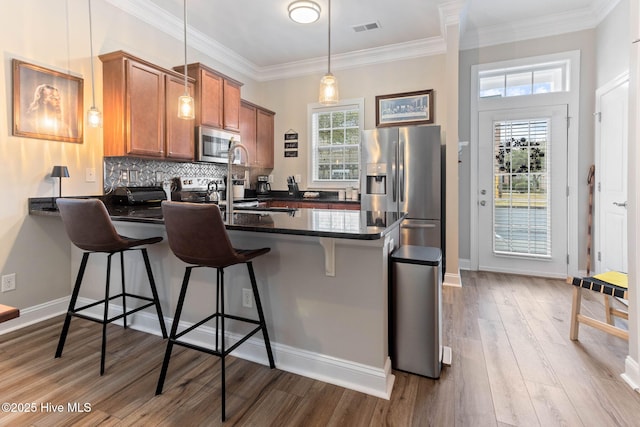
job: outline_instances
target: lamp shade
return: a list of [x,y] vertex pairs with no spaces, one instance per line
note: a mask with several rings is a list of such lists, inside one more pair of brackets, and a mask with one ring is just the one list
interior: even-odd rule
[[295,22],[299,23],[306,24],[314,22],[318,20],[320,15],[320,6],[316,3],[312,1],[295,1],[289,5],[288,8],[289,17]]
[[67,166],[54,166],[51,173],[51,177],[55,177],[59,178],[68,177],[70,176],[68,170]]

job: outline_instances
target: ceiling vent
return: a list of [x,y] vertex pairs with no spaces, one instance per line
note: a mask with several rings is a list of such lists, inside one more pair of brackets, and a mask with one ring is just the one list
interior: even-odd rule
[[377,29],[381,27],[378,21],[369,23],[356,25],[352,26],[354,32],[361,32],[373,30]]

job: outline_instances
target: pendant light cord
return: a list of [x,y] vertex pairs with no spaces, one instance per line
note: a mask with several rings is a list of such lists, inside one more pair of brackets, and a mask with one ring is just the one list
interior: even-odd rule
[[187,86],[187,4],[186,6],[187,1],[185,0],[183,1],[184,9],[184,62],[185,60],[184,67],[184,79],[185,95],[189,94],[188,93]]
[[328,74],[330,74],[331,52],[331,0],[329,0],[328,3]]
[[88,0],[89,16],[90,43],[90,52],[91,56],[90,60],[91,66],[92,93],[92,109],[95,109],[95,89],[94,66],[93,49],[92,26],[92,19],[91,4],[91,0]]

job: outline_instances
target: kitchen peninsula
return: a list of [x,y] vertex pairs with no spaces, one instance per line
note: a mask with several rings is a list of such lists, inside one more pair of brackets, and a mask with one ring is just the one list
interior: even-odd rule
[[[271,252],[253,261],[274,351],[277,368],[385,398],[390,397],[393,381],[388,353],[387,308],[387,256],[399,243],[399,225],[403,215],[376,212],[301,208],[303,209],[246,213],[237,210],[227,227],[233,246],[240,248],[271,247]],[[148,248],[152,267],[165,313],[174,313],[185,265],[171,253],[166,239],[160,207],[106,205],[119,233],[133,237],[165,236],[165,241]],[[180,328],[187,327],[207,314],[215,295],[215,275],[199,269],[194,271]],[[254,309],[242,305],[242,289],[250,286],[243,266],[233,266],[227,273],[227,310],[242,316],[255,316]],[[86,274],[91,277],[80,296],[90,301],[101,298],[104,269],[97,265],[88,267]],[[259,334],[235,352],[239,357],[267,364],[262,338]],[[142,293],[146,287],[144,267],[132,256],[124,258],[129,286],[139,286]],[[133,320],[132,327],[151,333],[160,334],[151,314],[142,313]],[[43,209],[52,200],[30,199],[30,215],[55,216],[57,212]],[[214,342],[214,328],[205,329],[196,339],[204,343]],[[73,247],[72,268],[77,270],[82,252]],[[230,344],[236,339],[235,333],[227,334]],[[112,277],[119,277],[117,262]]]

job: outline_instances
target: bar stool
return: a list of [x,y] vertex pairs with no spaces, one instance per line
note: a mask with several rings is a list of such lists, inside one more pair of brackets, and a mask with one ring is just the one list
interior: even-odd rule
[[[251,259],[269,252],[270,248],[250,250],[234,249],[230,241],[218,206],[214,204],[197,204],[165,201],[161,204],[170,248],[179,259],[190,265],[186,267],[181,289],[161,371],[155,395],[161,395],[174,343],[175,344],[221,357],[221,390],[222,394],[221,417],[225,422],[225,357],[257,332],[262,330],[270,367],[275,365]],[[192,269],[200,267],[216,268],[217,272],[216,281],[216,312],[178,333],[177,331]],[[224,310],[224,268],[242,263],[247,266],[259,319],[257,320],[226,314]],[[180,340],[183,336],[214,318],[216,331],[215,350]],[[225,348],[225,319],[231,319],[257,325],[259,325],[229,348]]]
[[[157,243],[162,241],[163,237],[155,237],[139,239],[122,236],[118,234],[102,201],[98,199],[57,199],[58,208],[67,233],[73,244],[81,249],[85,250],[77,276],[56,352],[55,358],[61,357],[72,317],[77,317],[96,322],[102,324],[102,339],[100,375],[104,374],[106,343],[106,328],[108,324],[122,318],[125,330],[127,327],[127,321],[126,316],[155,305],[162,333],[163,338],[168,338],[156,287],[149,261],[146,248],[137,248],[139,246]],[[89,256],[93,253],[107,253],[107,264],[105,294],[105,299],[80,307],[75,307]],[[125,290],[124,251],[135,250],[141,251],[150,285],[153,298],[129,293]],[[111,257],[115,254],[120,254],[122,293],[114,296],[109,296],[111,269]],[[108,318],[109,301],[122,297],[122,314]],[[97,319],[79,312],[104,303],[104,309],[103,318]],[[134,298],[148,302],[140,306],[127,311],[126,298]]]

